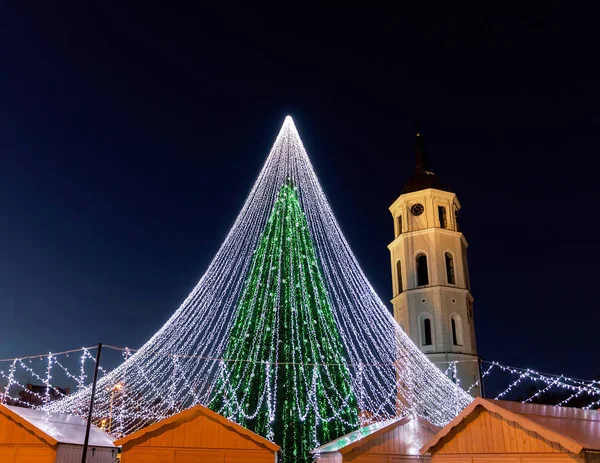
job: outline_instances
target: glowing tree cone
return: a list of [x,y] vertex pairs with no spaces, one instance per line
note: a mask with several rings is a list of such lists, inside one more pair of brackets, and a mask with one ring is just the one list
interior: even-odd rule
[[[444,426],[473,399],[432,364],[398,325],[363,273],[331,209],[292,119],[287,117],[234,223],[202,277],[184,301],[159,330],[126,361],[99,379],[92,416],[96,423],[112,418],[114,434],[126,435],[196,404],[212,404],[213,408],[281,443],[287,454],[306,455],[305,449],[355,426],[354,405],[356,399],[363,424],[391,419],[399,415],[417,415],[437,426]],[[60,400],[47,403],[45,410],[87,416],[92,386],[83,386],[85,376],[82,370],[80,390]],[[124,384],[117,403],[112,391],[116,384]],[[347,368],[339,366],[347,356]],[[354,397],[347,385],[350,377]],[[295,190],[286,181],[293,179]]]
[[232,327],[211,408],[257,433],[278,443],[282,448],[284,461],[309,460],[309,451],[322,443],[328,442],[358,427],[357,404],[351,388],[351,378],[345,362],[344,349],[333,315],[322,274],[305,216],[301,208],[295,188],[288,181],[281,188],[258,245],[235,312]]

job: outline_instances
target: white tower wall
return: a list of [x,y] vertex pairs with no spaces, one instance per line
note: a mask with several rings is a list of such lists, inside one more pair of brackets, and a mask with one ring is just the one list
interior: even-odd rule
[[[394,221],[395,238],[388,246],[391,258],[393,305],[394,317],[420,349],[442,370],[446,371],[451,362],[456,362],[456,373],[451,366],[448,376],[458,381],[466,389],[479,379],[479,366],[476,346],[473,313],[473,298],[471,294],[467,259],[466,255],[468,244],[463,234],[458,230],[457,213],[461,207],[454,193],[434,188],[427,188],[401,195],[390,208]],[[417,257],[421,255],[426,256],[427,264],[426,280],[418,281]],[[478,384],[469,391],[474,396],[482,395]],[[401,282],[398,276],[398,262],[400,262]],[[430,335],[427,334],[426,319],[428,319]]]

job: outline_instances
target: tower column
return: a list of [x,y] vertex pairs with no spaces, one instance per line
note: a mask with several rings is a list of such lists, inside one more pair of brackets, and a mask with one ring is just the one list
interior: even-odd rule
[[[456,195],[441,184],[436,174],[431,171],[425,153],[422,135],[417,134],[416,145],[416,168],[400,196],[389,208],[394,220],[395,239],[388,245],[391,260],[393,307],[395,319],[420,349],[443,371],[447,371],[449,377],[466,389],[479,380],[479,365],[475,340],[473,313],[473,297],[470,290],[466,255],[468,244],[463,234],[458,230],[457,213],[461,207]],[[480,388],[478,384],[469,391],[474,396],[480,395]]]

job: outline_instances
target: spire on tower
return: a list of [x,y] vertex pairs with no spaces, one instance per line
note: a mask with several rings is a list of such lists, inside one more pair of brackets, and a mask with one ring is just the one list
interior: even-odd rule
[[427,171],[427,165],[426,154],[425,154],[423,138],[421,134],[417,132],[416,137],[416,171]]
[[423,137],[421,133],[417,133],[416,136],[415,152],[416,156],[416,165],[414,173],[404,187],[404,193],[408,193],[422,190],[430,188],[434,188],[442,190],[449,191],[449,188],[441,185],[438,178],[434,172],[430,171],[430,167],[425,153]]

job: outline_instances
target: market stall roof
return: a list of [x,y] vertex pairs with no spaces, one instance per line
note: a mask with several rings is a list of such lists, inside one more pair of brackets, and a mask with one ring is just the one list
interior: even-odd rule
[[515,422],[525,429],[534,432],[551,441],[558,443],[573,453],[578,454],[582,449],[600,451],[600,411],[526,403],[477,398],[429,441],[421,450],[421,454],[427,453],[464,420],[480,407],[497,414],[507,420]]
[[279,451],[280,447],[276,444],[236,423],[229,420],[223,416],[201,405],[197,405],[146,427],[115,441],[115,445],[122,446],[127,443],[143,440],[148,435],[158,432],[163,428],[168,429],[192,420],[203,415],[240,435],[250,439],[259,445],[275,452]]
[[[409,415],[371,424],[343,436],[311,451],[312,454],[320,454],[334,452],[339,452],[343,454],[347,453],[356,447],[361,445],[389,431],[398,426],[401,426],[409,422],[413,418]],[[437,432],[440,428],[434,426],[420,418],[416,418],[421,425],[431,428],[432,432]]]
[[[87,421],[81,417],[70,415],[45,411],[36,409],[4,405],[0,405],[0,412],[6,416],[24,427],[41,439],[51,445],[62,444],[68,444],[83,445]],[[107,433],[94,425],[90,427],[89,445],[99,447],[114,447],[114,443],[115,439]]]

